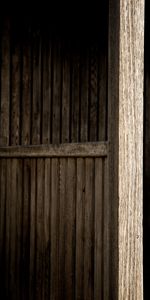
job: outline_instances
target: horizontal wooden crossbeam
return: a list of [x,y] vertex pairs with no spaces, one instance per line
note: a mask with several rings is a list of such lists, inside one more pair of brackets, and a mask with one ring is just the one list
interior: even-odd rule
[[11,158],[40,157],[44,157],[42,158],[49,157],[104,157],[108,155],[108,143],[106,142],[98,142],[96,143],[71,143],[55,145],[44,145],[22,146],[16,146],[0,147],[0,158]]

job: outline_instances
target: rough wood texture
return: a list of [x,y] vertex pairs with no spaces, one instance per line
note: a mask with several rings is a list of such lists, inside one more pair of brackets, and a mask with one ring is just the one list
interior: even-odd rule
[[108,152],[108,143],[106,142],[102,142],[98,143],[85,143],[87,144],[78,143],[80,144],[74,143],[69,144],[51,145],[29,146],[25,147],[21,146],[15,147],[1,147],[0,150],[0,157],[102,157],[107,156]]
[[75,34],[74,40],[64,37],[62,33],[59,37],[55,31],[53,32],[43,32],[40,26],[33,17],[34,26],[27,23],[21,34],[22,21],[18,23],[17,18],[9,20],[1,21],[0,51],[1,67],[0,81],[1,85],[0,114],[0,145],[28,145],[47,144],[51,143],[101,141],[106,140],[107,124],[107,96],[106,92],[107,82],[107,23],[105,18],[103,29],[103,36],[99,35],[87,41],[80,42]]
[[[6,300],[6,295],[11,299],[54,299],[67,299],[71,300],[76,299],[91,300],[108,299],[106,296],[108,286],[104,278],[103,273],[107,272],[107,268],[105,256],[105,229],[107,225],[106,220],[103,214],[103,207],[106,207],[105,183],[104,179],[106,170],[104,165],[108,158],[44,158],[18,159],[0,159],[0,183],[2,188],[0,196],[1,202],[0,250],[4,259],[0,261],[2,268],[4,271],[2,281],[4,285],[0,287],[1,298]],[[5,237],[5,230],[7,234]]]
[[143,188],[142,184],[143,176],[143,62],[144,58],[143,54],[144,50],[144,0],[127,0],[126,4],[123,0],[120,3],[120,59],[119,82],[119,178],[119,263],[119,281],[118,285],[119,293],[119,299],[143,299],[143,271],[142,266],[143,262],[142,251],[142,200]]

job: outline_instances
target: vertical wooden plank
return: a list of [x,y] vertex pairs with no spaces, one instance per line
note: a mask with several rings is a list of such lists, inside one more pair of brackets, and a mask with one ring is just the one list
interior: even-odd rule
[[84,214],[85,194],[85,159],[81,158],[78,158],[77,161],[77,179],[76,177],[77,183],[76,190],[77,194],[76,201],[76,271],[75,280],[76,286],[75,295],[75,299],[84,299],[84,291],[83,287],[84,281]]
[[36,208],[37,202],[36,197],[37,197],[36,193],[37,181],[36,173],[37,173],[36,163],[36,159],[32,159],[31,162],[31,174],[30,193],[31,196],[30,201],[30,243],[30,254],[29,273],[29,299],[31,300],[35,298],[35,294],[36,276],[36,271],[35,267],[36,253],[35,234],[36,230]]
[[107,50],[106,48],[103,54],[103,50],[99,55],[98,64],[98,87],[98,128],[98,141],[102,141],[106,140],[107,136],[107,113],[107,54]]
[[36,217],[36,299],[41,299],[42,297],[43,274],[43,236],[44,232],[43,221],[43,202],[44,194],[43,196],[44,188],[44,179],[45,181],[44,174],[44,159],[39,159],[38,157],[37,162],[37,198]]
[[11,170],[11,159],[8,159],[6,162],[6,183],[7,187],[6,192],[6,229],[5,246],[5,283],[6,299],[8,299],[10,298],[9,281],[9,273],[10,253],[10,219],[11,211],[10,213],[11,201],[11,175],[12,177]]
[[32,44],[33,50],[33,58],[32,56],[33,64],[33,83],[32,100],[32,144],[40,144],[41,136],[41,37],[39,32],[36,32],[33,37],[33,46]]
[[51,206],[50,192],[51,172],[50,174],[51,168],[51,160],[49,159],[45,159],[45,165],[44,176],[45,180],[44,181],[44,196],[43,194],[44,199],[43,218],[44,225],[43,244],[43,282],[42,299],[46,299],[45,300],[50,298],[50,252],[50,204]]
[[79,53],[75,53],[72,58],[72,76],[71,95],[71,142],[78,142],[79,140],[79,109],[80,91],[79,83],[80,79],[80,58]]
[[21,298],[21,250],[22,232],[22,207],[23,201],[22,196],[22,192],[23,180],[22,182],[23,174],[22,175],[23,171],[22,165],[23,167],[23,163],[22,159],[18,159],[17,161],[16,178],[16,194],[17,192],[16,199],[16,289],[17,293],[16,298],[18,300]]
[[126,5],[124,1],[120,1],[120,59],[119,82],[119,168],[119,299],[131,298],[136,299],[143,299],[143,254],[142,223],[142,200],[143,188],[142,184],[143,178],[143,73],[144,51],[144,0],[135,1],[127,1]]
[[75,207],[76,191],[76,170],[75,159],[69,158],[67,164],[67,184],[68,188],[66,190],[66,200],[65,221],[65,299],[67,300],[72,299],[74,298],[75,288],[75,284],[74,280],[75,274],[75,213],[76,205]]
[[10,115],[11,113],[10,136],[10,144],[12,145],[16,145],[20,144],[20,74],[21,76],[20,69],[20,46],[18,42],[16,40],[15,36],[12,35],[11,48],[11,108]]
[[59,213],[58,215],[59,209],[59,160],[56,158],[51,160],[51,226],[51,260],[50,265],[51,263],[50,286],[50,299],[60,299],[58,298],[59,292],[59,280],[58,276],[59,268]]
[[86,170],[85,179],[85,205],[84,236],[84,287],[83,285],[84,291],[84,299],[88,300],[92,300],[94,295],[94,251],[93,247],[94,235],[94,214],[93,210],[94,206],[93,207],[94,189],[94,160],[91,158],[86,158],[85,165]]
[[1,48],[1,55],[3,59],[1,61],[1,92],[0,111],[0,145],[8,145],[9,143],[9,115],[10,95],[10,23],[8,19],[6,19],[2,27]]
[[10,224],[9,222],[10,228],[9,227],[10,235],[10,255],[9,260],[10,258],[9,275],[9,291],[12,299],[16,299],[16,204],[17,206],[16,199],[17,195],[16,178],[16,173],[17,161],[16,159],[12,159],[10,167],[11,169],[11,171],[10,176],[11,174],[10,191],[11,195],[10,202]]
[[[101,158],[96,158],[95,161],[95,214],[94,239],[94,300],[103,299],[104,296],[103,291],[104,290],[103,283],[103,270],[102,265],[104,264],[105,266],[105,261],[103,261],[103,251],[105,251],[105,249],[103,246],[103,237],[104,239],[103,232],[103,218],[105,218],[104,212],[103,209],[103,180],[104,180],[103,175],[104,177],[103,170],[103,163]],[[108,289],[108,286],[105,288]]]
[[[111,219],[114,223],[113,235],[112,248],[113,253],[116,252],[113,257],[110,263],[114,270],[113,277],[117,266],[118,272],[118,278],[114,285],[113,298],[124,299],[143,299],[143,265],[142,224],[142,200],[143,186],[142,187],[143,176],[143,91],[144,33],[144,0],[126,1],[120,0],[118,3],[110,0],[110,15],[109,24],[110,28],[109,43],[109,103],[111,100],[111,113],[109,117],[110,122],[109,127],[109,139],[111,143],[110,178],[110,183],[109,188],[111,192],[111,199],[114,199],[111,215]],[[116,244],[118,245],[118,252],[117,254]]]
[[108,186],[109,175],[108,172],[108,159],[106,158],[107,159],[103,159],[103,187],[102,185],[103,191],[103,273],[103,285],[104,299],[109,299],[110,297],[110,289],[108,289],[109,284],[110,280],[109,273],[110,275],[110,225],[110,211],[109,192],[111,195],[111,191],[109,191]]
[[0,191],[0,266],[1,270],[0,275],[0,295],[1,299],[5,298],[5,275],[4,277],[5,271],[5,267],[6,269],[5,262],[5,254],[6,248],[5,250],[6,226],[6,185],[6,161],[7,160],[4,159],[0,160],[0,183],[1,187]]
[[22,272],[21,276],[22,290],[22,299],[27,299],[29,296],[29,249],[30,251],[29,242],[29,220],[30,213],[29,213],[30,193],[31,173],[31,168],[30,161],[29,159],[25,159],[23,163],[23,192],[22,196],[23,198],[23,208],[22,215],[23,213],[22,220]]
[[89,134],[89,141],[97,141],[97,122],[98,122],[97,118],[98,100],[98,52],[97,45],[93,43],[93,44],[90,48],[90,73],[89,92]]
[[67,159],[65,158],[61,158],[60,161],[60,197],[59,216],[59,299],[64,299],[65,297],[65,276],[63,275],[65,270],[65,226],[66,206],[66,198],[67,178]]
[[70,134],[70,79],[71,81],[70,75],[71,77],[70,63],[69,46],[70,45],[65,45],[65,41],[63,46],[62,67],[62,107],[60,108],[61,110],[61,140],[63,143],[67,142],[65,143],[69,142]]
[[53,98],[52,103],[53,101],[52,114],[52,142],[53,144],[57,144],[60,143],[60,130],[61,126],[60,121],[60,117],[61,99],[61,95],[62,93],[61,88],[62,90],[61,81],[61,71],[61,47],[60,42],[57,41],[59,40],[55,40],[53,46]]
[[22,113],[21,111],[22,115],[21,138],[21,144],[24,145],[29,145],[30,143],[31,134],[30,130],[31,126],[31,81],[31,41],[28,36],[27,41],[26,41],[23,42],[22,53]]
[[88,50],[86,49],[82,49],[81,51],[81,55],[80,80],[80,142],[87,142],[88,140],[88,113],[89,87],[89,60]]
[[43,113],[42,118],[42,142],[43,144],[47,144],[50,143],[51,123],[51,103],[52,81],[51,76],[52,72],[51,65],[52,65],[51,60],[51,41],[45,41],[44,39],[44,45],[42,53],[43,57],[43,74],[42,89],[43,99],[42,103],[43,107],[42,112]]

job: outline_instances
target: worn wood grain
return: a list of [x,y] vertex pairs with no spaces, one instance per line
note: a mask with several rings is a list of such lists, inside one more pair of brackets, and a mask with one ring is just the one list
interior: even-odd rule
[[71,79],[70,62],[70,56],[68,53],[68,45],[64,45],[63,48],[62,53],[62,100],[61,119],[61,141],[62,143],[66,143],[69,142],[70,138],[70,101],[70,83]]
[[43,207],[43,202],[44,186],[44,182],[45,178],[44,175],[45,171],[44,160],[41,158],[37,160],[37,185],[36,204],[36,252],[36,291],[35,296],[36,294],[36,299],[41,299],[42,297],[43,277],[43,244],[44,228],[44,222],[43,212],[44,214]]
[[101,143],[87,143],[86,144],[82,143],[77,144],[77,143],[53,145],[28,146],[26,147],[20,146],[22,147],[1,147],[0,150],[0,157],[96,157],[107,156],[108,152],[108,144],[107,142]]
[[56,41],[54,41],[53,49],[52,49],[53,69],[53,90],[52,109],[52,143],[59,144],[60,142],[60,131],[61,127],[60,120],[60,111],[62,96],[61,86],[62,84],[62,72],[61,55],[61,51],[62,51],[61,47],[61,43],[56,39]]
[[20,267],[21,259],[21,250],[22,232],[22,209],[23,205],[22,200],[22,192],[23,180],[22,167],[23,163],[21,159],[17,159],[16,180],[16,222],[16,295],[17,293],[16,299],[19,300],[21,297],[21,265]]
[[103,288],[104,290],[103,283],[103,269],[102,267],[103,261],[103,217],[104,219],[103,212],[103,204],[104,206],[103,199],[103,161],[98,159],[95,159],[95,208],[94,229],[94,246],[95,244],[94,253],[94,298],[95,300],[104,298],[103,297]]
[[31,164],[31,174],[30,193],[30,236],[29,235],[30,242],[30,246],[29,244],[30,250],[30,254],[29,270],[30,274],[29,275],[29,300],[33,299],[35,298],[35,294],[36,276],[35,268],[36,260],[36,244],[35,240],[36,232],[36,195],[37,179],[36,174],[37,170],[37,166],[36,159],[32,159]]
[[76,266],[76,270],[75,275],[76,273],[75,284],[75,299],[84,299],[84,291],[83,287],[84,277],[84,215],[85,207],[84,209],[85,197],[85,159],[81,158],[77,158],[77,168],[76,189]]
[[140,0],[126,2],[120,0],[120,57],[119,80],[119,281],[118,285],[119,299],[143,299],[143,271],[142,266],[143,262],[142,253],[142,193],[143,188],[142,184],[143,168],[143,62],[144,40],[144,1]]
[[16,287],[16,202],[17,198],[16,179],[16,167],[17,161],[15,158],[11,163],[11,180],[9,188],[10,190],[11,195],[10,200],[10,253],[9,260],[10,258],[9,273],[9,290],[12,300],[15,299],[16,299],[17,294]]
[[21,76],[20,74],[21,70],[20,55],[20,47],[19,43],[13,42],[11,42],[11,104],[10,117],[11,115],[10,122],[10,133],[9,131],[10,137],[10,144],[12,145],[16,145],[20,144],[20,97],[21,86],[20,83]]
[[75,290],[74,276],[75,254],[74,255],[75,247],[75,208],[76,190],[76,186],[75,188],[76,182],[76,170],[75,159],[71,158],[67,160],[67,184],[69,187],[69,189],[66,189],[66,193],[65,220],[65,275],[65,298],[66,300],[73,299],[74,297],[74,288]]
[[41,142],[41,93],[42,95],[41,88],[41,37],[39,32],[36,32],[33,38],[32,45],[33,56],[32,58],[33,68],[33,72],[32,77],[33,75],[32,92],[32,144],[40,144]]
[[59,200],[60,202],[59,195],[59,177],[60,179],[59,170],[59,159],[55,158],[53,158],[51,162],[51,179],[52,177],[51,184],[51,226],[50,224],[51,230],[51,253],[50,262],[51,266],[50,271],[50,298],[53,299],[60,299],[58,298],[59,292],[59,275],[58,277],[59,271],[59,217],[58,213],[59,209]]
[[84,299],[91,300],[93,299],[94,295],[94,275],[93,277],[94,269],[93,263],[94,259],[94,247],[93,243],[94,235],[93,237],[94,216],[93,201],[92,201],[95,195],[94,194],[94,160],[91,158],[86,158],[85,163],[85,205],[84,210],[85,208],[84,221],[84,281],[83,285],[84,293]]
[[31,101],[31,79],[32,75],[31,70],[31,43],[29,37],[28,40],[23,44],[22,49],[22,98],[21,117],[22,117],[21,124],[22,124],[21,129],[21,144],[24,145],[30,144],[31,140],[31,121],[32,123],[31,116],[31,106],[32,108]]
[[144,0],[126,1],[121,0],[115,2],[110,0],[110,9],[109,56],[109,101],[111,101],[111,113],[109,116],[109,126],[110,152],[111,157],[109,161],[110,171],[110,181],[109,190],[111,191],[110,200],[113,198],[113,208],[111,205],[111,219],[114,225],[113,231],[110,227],[111,233],[111,244],[112,254],[110,258],[111,274],[112,281],[110,290],[114,299],[143,299],[143,266],[142,233],[142,192],[143,188],[142,184],[143,170],[143,109],[143,66],[144,58],[143,54],[144,46]]
[[59,181],[60,189],[60,197],[59,216],[59,275],[58,273],[59,279],[59,298],[61,299],[65,298],[65,276],[62,276],[63,273],[64,275],[65,265],[65,226],[66,206],[66,202],[67,178],[67,158],[61,158],[60,161],[60,183]]
[[9,118],[10,106],[10,21],[8,18],[4,21],[1,39],[1,55],[3,58],[1,61],[1,95],[0,108],[1,106],[0,113],[0,145],[9,145],[9,130],[10,122]]
[[3,298],[5,297],[5,275],[4,277],[5,271],[5,250],[6,252],[5,243],[5,239],[6,221],[5,217],[6,213],[6,168],[7,164],[5,159],[0,161],[0,182],[1,186],[0,201],[0,263],[1,271],[0,278],[1,282],[0,291],[0,297]]
[[50,182],[51,184],[51,161],[48,157],[48,159],[45,159],[44,179],[44,187],[43,196],[44,200],[43,207],[43,227],[44,231],[43,236],[43,275],[42,294],[42,299],[46,299],[45,300],[49,298],[50,286],[50,213],[51,201],[50,196],[51,192],[50,188],[51,188]]
[[45,42],[42,53],[43,66],[42,85],[42,107],[43,105],[42,112],[42,142],[43,144],[47,144],[50,143],[51,139],[51,106],[52,86],[52,47],[50,42],[49,40]]

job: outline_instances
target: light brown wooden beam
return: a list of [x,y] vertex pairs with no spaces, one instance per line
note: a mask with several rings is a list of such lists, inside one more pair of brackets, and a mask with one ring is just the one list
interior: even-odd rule
[[100,142],[98,143],[77,143],[54,145],[24,146],[16,146],[4,147],[0,147],[0,158],[5,158],[20,157],[24,158],[25,157],[103,157],[107,156],[108,152],[108,143],[106,142]]
[[111,222],[114,227],[110,229],[111,243],[111,254],[110,258],[111,274],[112,281],[110,290],[112,294],[110,299],[126,300],[124,299],[143,300],[143,261],[142,228],[143,178],[143,76],[144,54],[144,0],[110,0],[109,57],[109,103],[111,103],[109,109],[109,130],[110,152],[110,167],[109,171],[110,181],[110,187]]

